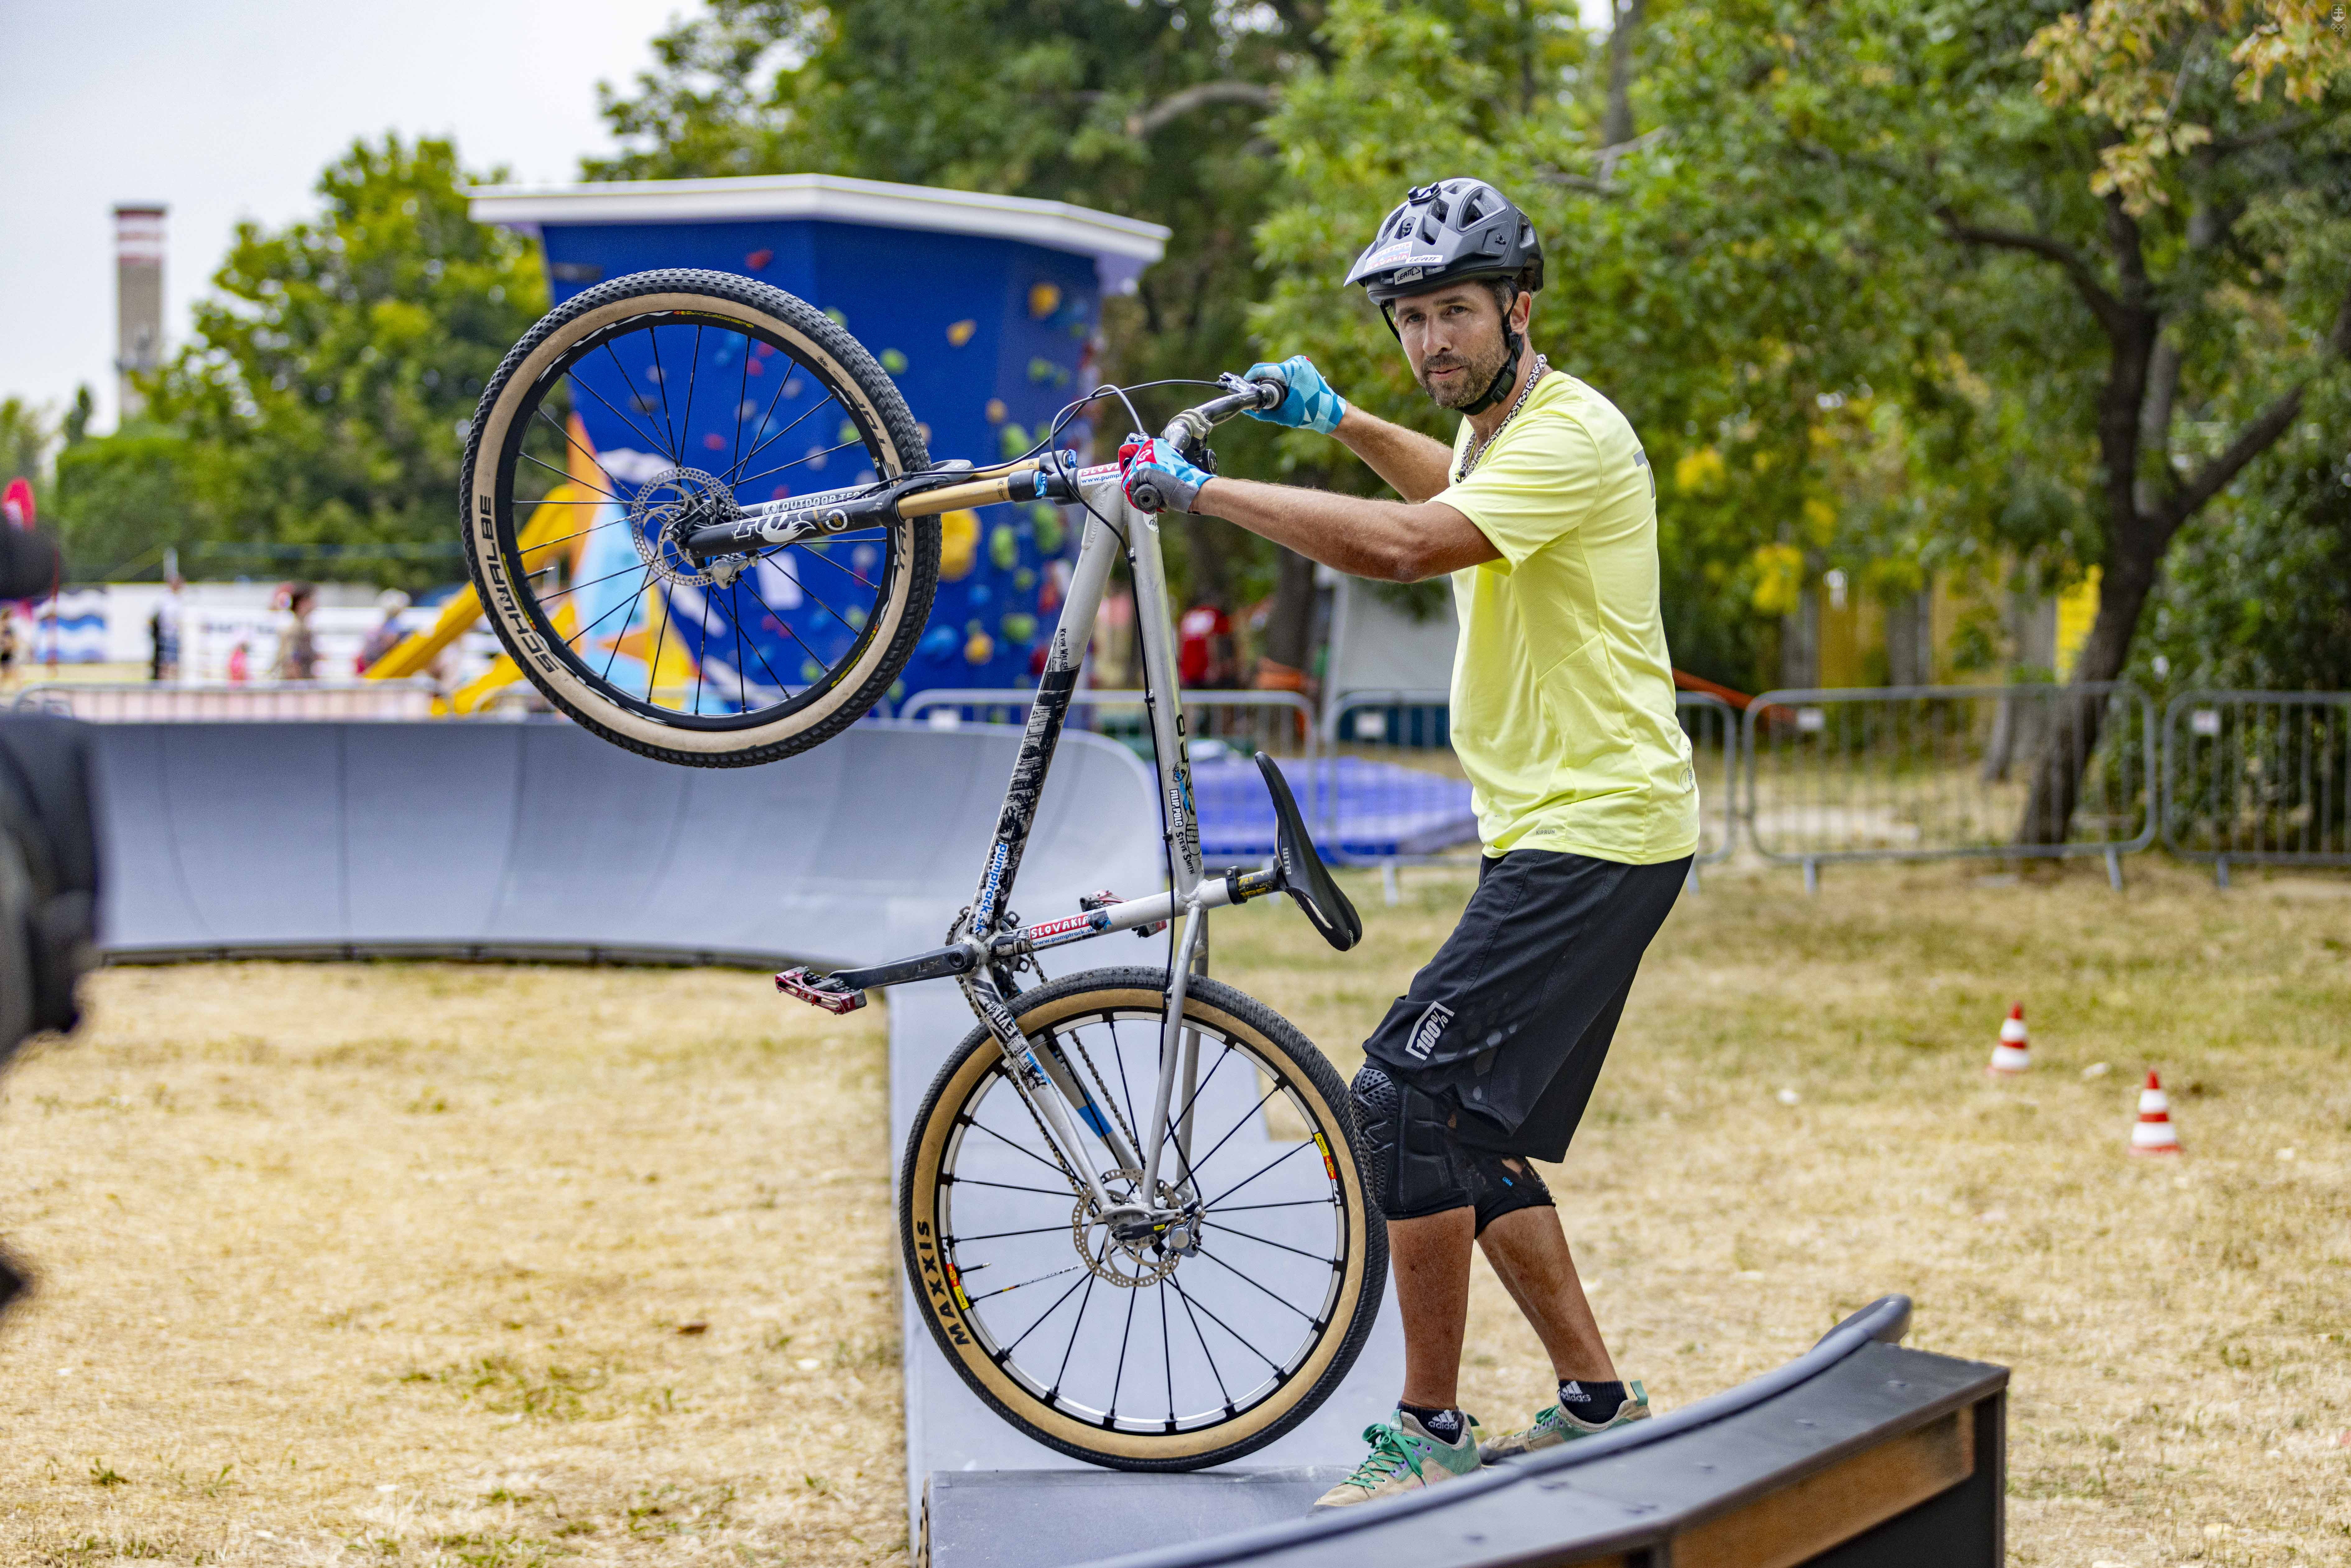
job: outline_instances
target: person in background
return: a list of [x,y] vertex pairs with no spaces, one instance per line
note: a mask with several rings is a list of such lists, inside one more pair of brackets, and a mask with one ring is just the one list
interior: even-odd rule
[[394,589],[386,591],[379,596],[378,604],[384,613],[383,620],[366,640],[358,656],[355,670],[362,674],[401,643],[407,635],[400,622],[400,617],[412,602],[406,592]]
[[175,574],[169,579],[166,594],[159,600],[151,621],[151,679],[160,682],[178,679],[182,646],[184,580]]
[[287,590],[287,607],[292,622],[281,640],[274,678],[288,681],[308,681],[315,678],[318,654],[308,618],[315,602],[315,589],[308,582],[297,581]]
[[18,649],[16,624],[13,606],[0,602],[0,686],[5,686],[13,681]]
[[1179,620],[1178,678],[1185,687],[1197,690],[1228,688],[1236,685],[1237,669],[1229,616],[1220,608],[1203,603],[1185,612]]

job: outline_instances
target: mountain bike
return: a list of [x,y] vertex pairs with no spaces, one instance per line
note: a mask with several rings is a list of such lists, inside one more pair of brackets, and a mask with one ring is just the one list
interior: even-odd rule
[[[783,993],[840,1014],[889,986],[952,977],[978,1019],[930,1085],[904,1151],[897,1194],[904,1260],[936,1344],[980,1399],[1033,1439],[1093,1464],[1144,1471],[1203,1468],[1249,1454],[1300,1423],[1339,1385],[1371,1332],[1386,1275],[1385,1228],[1368,1195],[1345,1086],[1319,1050],[1275,1011],[1204,974],[1208,912],[1285,893],[1335,949],[1353,946],[1362,924],[1320,859],[1280,771],[1259,755],[1279,821],[1272,865],[1211,873],[1202,863],[1157,519],[1122,493],[1118,470],[1050,446],[991,465],[930,461],[921,430],[883,369],[838,324],[783,290],[728,274],[666,270],[612,280],[554,309],[509,353],[485,392],[468,439],[463,488],[466,551],[477,592],[505,649],[549,701],[585,728],[644,755],[701,767],[753,764],[814,746],[862,716],[889,687],[922,632],[939,576],[941,513],[1016,500],[1081,507],[1084,531],[975,896],[935,949],[863,968],[778,975]],[[1073,914],[1029,925],[1010,909],[1017,873],[1113,561],[1122,558],[1134,584],[1168,886],[1148,896],[1085,895]],[[872,476],[856,486],[753,501],[807,420],[838,410],[838,442],[810,449],[862,459]],[[840,634],[808,644],[797,683],[784,680],[744,631],[784,625],[765,596],[786,584],[822,601]],[[600,398],[653,453],[629,483],[590,461],[559,411]],[[1280,384],[1224,377],[1219,395],[1179,414],[1164,434],[1205,466],[1216,423],[1280,400]],[[1166,960],[1043,978],[1037,955],[1090,939],[1166,933]],[[576,528],[545,522],[535,468],[577,475]],[[662,673],[670,636],[692,649],[693,682]],[[778,423],[783,385],[800,378],[808,409]],[[608,581],[622,590],[599,612],[592,590]],[[776,395],[752,396],[752,365]]]

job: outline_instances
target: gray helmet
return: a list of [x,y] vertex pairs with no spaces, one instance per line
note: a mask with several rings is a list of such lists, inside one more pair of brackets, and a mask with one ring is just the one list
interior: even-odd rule
[[1374,301],[1381,304],[1468,279],[1509,279],[1531,293],[1543,287],[1543,254],[1532,225],[1519,208],[1492,185],[1473,178],[1452,178],[1412,189],[1403,203],[1389,214],[1346,277],[1348,285],[1362,283]]

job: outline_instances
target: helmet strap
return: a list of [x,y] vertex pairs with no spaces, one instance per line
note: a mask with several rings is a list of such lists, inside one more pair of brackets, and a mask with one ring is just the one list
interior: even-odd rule
[[1525,340],[1522,334],[1505,326],[1505,340],[1509,351],[1508,357],[1482,394],[1472,402],[1460,406],[1459,413],[1473,416],[1487,411],[1507,397],[1515,384],[1519,373]]

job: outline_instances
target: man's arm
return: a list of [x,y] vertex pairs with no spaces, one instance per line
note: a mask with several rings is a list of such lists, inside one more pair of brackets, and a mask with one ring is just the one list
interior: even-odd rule
[[1442,444],[1421,433],[1391,423],[1351,403],[1332,434],[1409,502],[1426,502],[1448,487],[1451,451]]
[[[1447,504],[1425,500],[1413,504],[1352,497],[1321,490],[1218,476],[1201,486],[1192,509],[1226,519],[1321,563],[1358,577],[1413,582],[1500,558],[1500,553],[1465,515]],[[1364,415],[1370,423],[1437,450],[1440,483],[1426,493],[1442,488],[1443,448],[1427,438]],[[1351,408],[1346,425],[1360,416]]]

